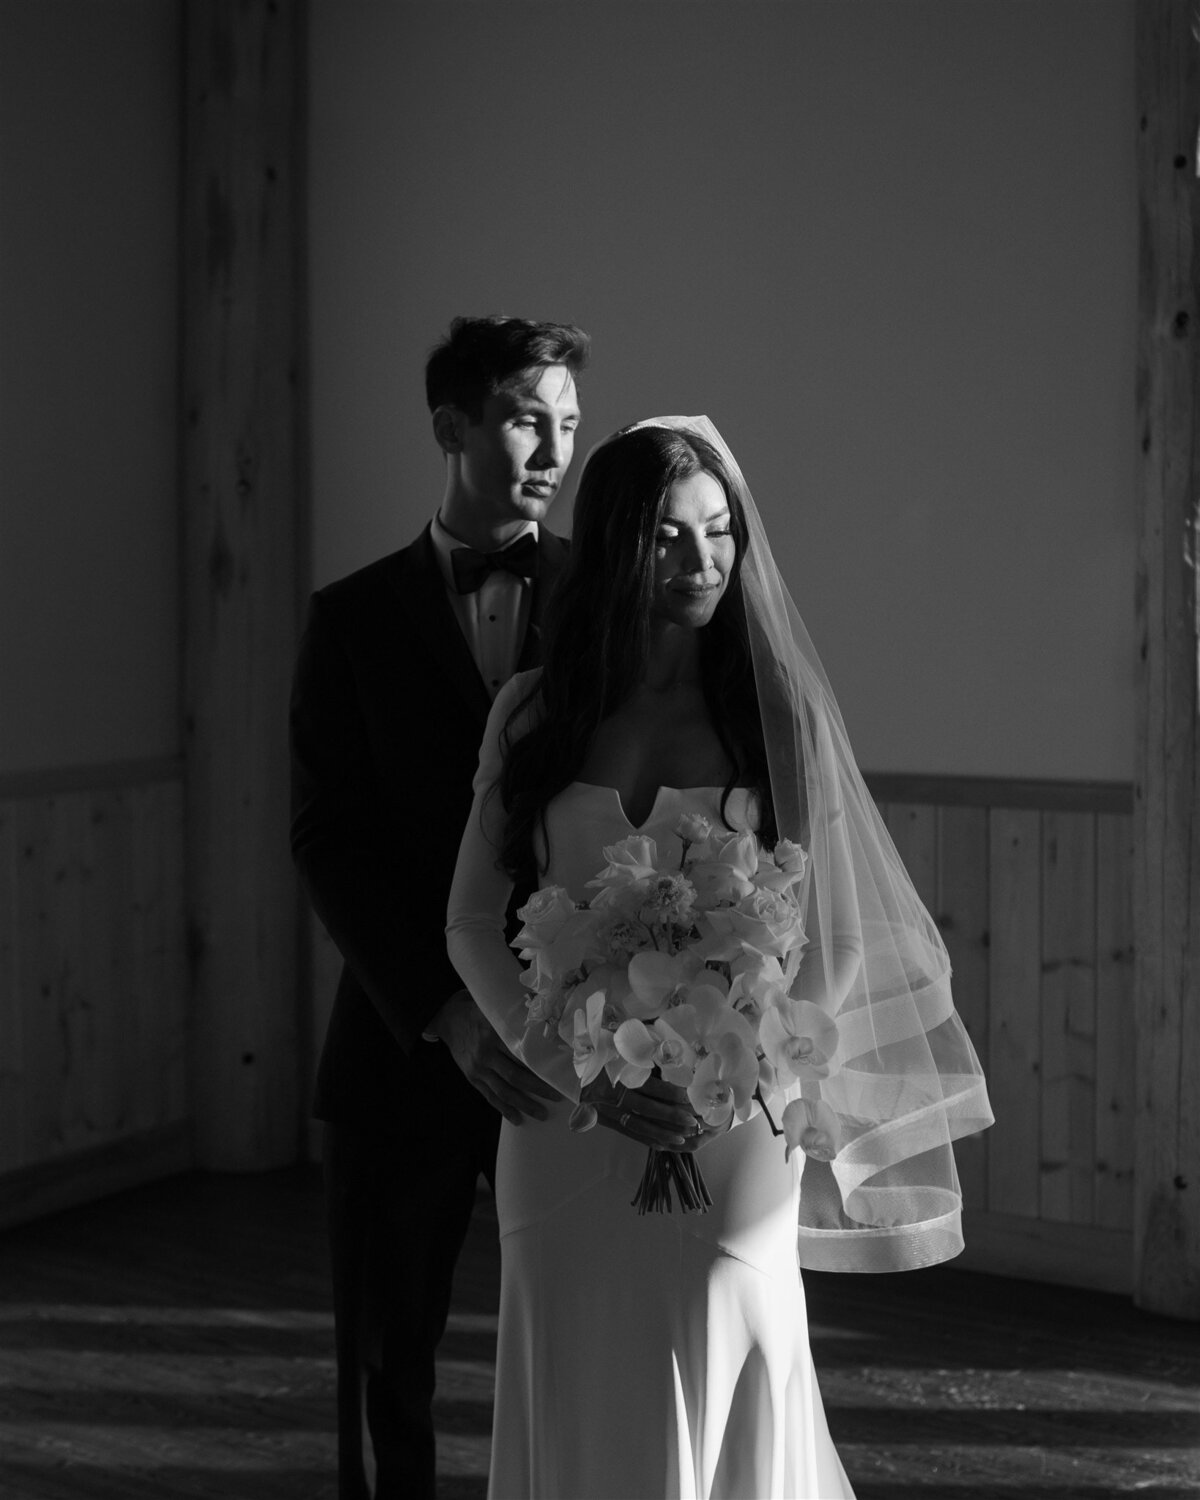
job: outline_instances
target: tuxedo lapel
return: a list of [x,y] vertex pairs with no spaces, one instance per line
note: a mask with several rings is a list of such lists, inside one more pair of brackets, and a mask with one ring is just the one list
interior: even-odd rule
[[531,599],[528,623],[517,666],[517,671],[525,671],[541,665],[543,660],[542,625],[546,601],[566,559],[567,549],[563,539],[539,527],[538,572]]
[[394,576],[395,585],[414,634],[412,648],[427,653],[438,673],[458,694],[482,729],[490,708],[490,699],[447,596],[428,525],[413,544],[397,556],[398,567]]

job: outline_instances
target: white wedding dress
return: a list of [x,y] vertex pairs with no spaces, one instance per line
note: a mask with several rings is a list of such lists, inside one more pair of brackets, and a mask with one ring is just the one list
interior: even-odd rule
[[[503,1126],[496,1183],[502,1254],[502,1281],[490,1487],[491,1500],[829,1500],[853,1495],[828,1430],[809,1348],[805,1304],[795,1250],[800,1168],[760,1114],[702,1149],[697,1157],[714,1202],[707,1214],[638,1214],[631,1204],[645,1165],[646,1148],[603,1126],[577,1135],[566,1126],[572,1104],[563,1101],[546,1121]],[[522,1049],[525,1012],[515,957],[504,943],[503,924],[510,883],[495,866],[496,801],[483,795],[498,769],[494,744],[485,744],[475,805],[459,855],[448,928],[452,958],[475,997],[511,1048],[573,1100],[579,1088],[565,1047],[534,1035]],[[603,847],[638,831],[679,849],[672,831],[684,811],[718,817],[719,790],[661,788],[647,822],[634,830],[614,789],[576,782],[548,807],[550,864],[542,883],[564,885],[578,901],[590,895],[585,884],[604,865]],[[745,817],[746,797],[735,791],[726,809],[731,823]]]

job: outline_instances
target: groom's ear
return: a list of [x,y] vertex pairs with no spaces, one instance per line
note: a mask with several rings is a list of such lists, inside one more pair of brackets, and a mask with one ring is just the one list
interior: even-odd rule
[[444,404],[437,406],[432,415],[432,422],[435,439],[444,452],[448,454],[461,452],[463,444],[462,431],[466,424],[466,414],[456,407]]

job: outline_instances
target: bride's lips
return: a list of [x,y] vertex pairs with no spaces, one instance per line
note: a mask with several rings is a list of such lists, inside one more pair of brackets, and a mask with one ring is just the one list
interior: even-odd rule
[[540,495],[550,495],[554,493],[557,487],[554,482],[542,480],[524,480],[522,484],[522,490]]

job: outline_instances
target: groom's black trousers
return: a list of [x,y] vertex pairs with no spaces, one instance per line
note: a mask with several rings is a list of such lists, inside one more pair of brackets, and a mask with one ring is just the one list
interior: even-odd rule
[[456,1137],[444,1129],[445,1118],[423,1120],[414,1133],[385,1135],[348,1124],[325,1124],[324,1169],[334,1296],[338,1382],[339,1500],[370,1500],[364,1459],[364,1414],[376,1460],[375,1500],[432,1500],[435,1495],[435,1446],[431,1415],[435,1351],[447,1322],[454,1269],[467,1231],[480,1173],[493,1184],[500,1116],[477,1099],[485,1129]]

